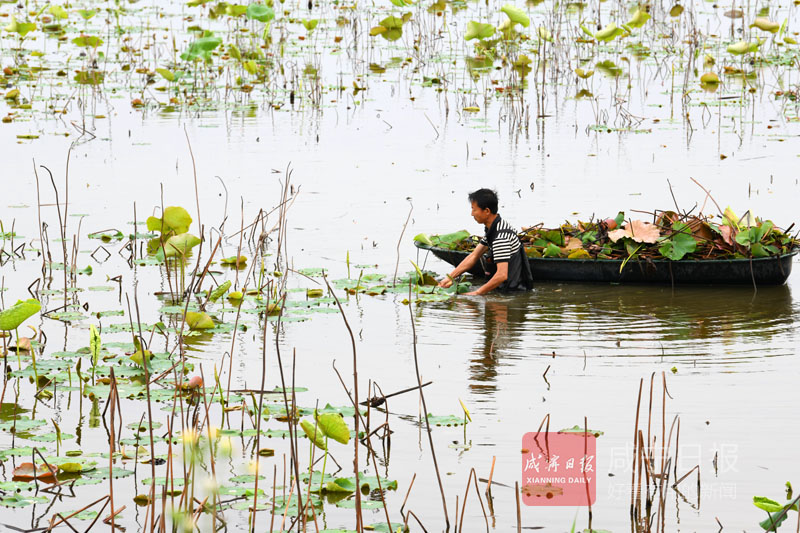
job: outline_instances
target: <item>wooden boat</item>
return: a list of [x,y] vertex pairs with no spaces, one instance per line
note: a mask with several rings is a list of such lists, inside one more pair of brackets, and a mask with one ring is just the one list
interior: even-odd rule
[[[678,261],[666,260],[630,260],[622,267],[624,260],[547,258],[529,257],[529,263],[535,281],[564,281],[587,282],[691,284],[728,284],[783,285],[791,273],[793,258],[797,253],[795,249],[791,253],[765,258],[743,259],[683,259]],[[450,250],[415,242],[418,248],[429,251],[447,263],[456,266],[467,256],[468,252]],[[469,271],[476,277],[487,277],[479,263]]]

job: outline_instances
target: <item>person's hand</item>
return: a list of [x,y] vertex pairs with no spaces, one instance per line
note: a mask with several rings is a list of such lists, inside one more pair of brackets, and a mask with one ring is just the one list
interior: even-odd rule
[[463,294],[466,296],[477,296],[481,294],[477,291],[473,291]]
[[452,278],[448,275],[446,277],[441,280],[438,284],[439,287],[444,288],[448,288],[452,286],[453,282]]

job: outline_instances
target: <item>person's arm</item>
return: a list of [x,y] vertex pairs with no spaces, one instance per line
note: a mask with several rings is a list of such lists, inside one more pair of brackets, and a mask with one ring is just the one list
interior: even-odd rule
[[467,293],[465,295],[483,295],[493,290],[507,280],[508,276],[508,262],[497,263],[497,270],[491,279],[485,284],[475,291]]
[[483,244],[478,244],[474,250],[446,277],[439,282],[439,287],[447,288],[451,286],[455,278],[468,271],[477,263],[479,259],[489,248]]

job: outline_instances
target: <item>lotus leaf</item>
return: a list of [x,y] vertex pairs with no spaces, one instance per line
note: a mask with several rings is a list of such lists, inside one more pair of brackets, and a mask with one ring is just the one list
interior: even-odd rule
[[275,16],[273,9],[264,5],[254,3],[247,6],[246,15],[247,19],[257,20],[264,23],[270,22]]
[[773,34],[778,32],[781,26],[779,23],[771,21],[765,17],[757,17],[754,21],[751,27],[755,27],[763,31],[768,32]]
[[647,12],[640,7],[636,11],[633,15],[631,19],[627,22],[626,26],[633,28],[639,28],[643,26],[651,17]]
[[194,41],[186,51],[181,54],[181,59],[188,61],[194,61],[201,59],[208,63],[211,62],[212,51],[218,47],[222,42],[221,38],[213,36],[205,36]]
[[312,423],[307,420],[301,420],[301,427],[306,435],[313,443],[317,447],[322,450],[327,450],[325,442],[324,435],[319,427]]
[[496,29],[493,25],[485,23],[481,23],[473,21],[468,21],[466,32],[464,38],[467,40],[477,39],[482,40],[490,37],[494,35]]
[[509,17],[510,21],[514,23],[518,23],[527,28],[530,24],[530,19],[526,13],[521,9],[511,4],[505,4],[500,10]]
[[188,233],[184,233],[173,236],[168,239],[164,246],[166,257],[184,256],[190,252],[192,248],[200,244],[201,240],[197,237]]
[[601,30],[594,34],[594,37],[599,41],[608,42],[612,41],[618,37],[629,33],[623,28],[619,27],[614,23],[610,23]]
[[325,436],[343,444],[347,444],[350,439],[350,431],[341,415],[337,413],[325,413],[316,415],[318,427]]
[[186,313],[186,322],[190,329],[195,330],[213,329],[215,326],[214,322],[208,314],[203,312],[190,312],[192,311]]
[[23,300],[25,301],[20,300],[12,306],[0,312],[0,331],[10,331],[15,330],[26,320],[41,310],[41,305],[39,301],[34,299]]

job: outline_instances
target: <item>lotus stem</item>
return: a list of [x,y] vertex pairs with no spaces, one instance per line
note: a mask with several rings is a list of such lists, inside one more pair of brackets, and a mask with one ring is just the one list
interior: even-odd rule
[[328,452],[328,438],[326,434],[325,440],[326,448],[324,452],[322,472],[320,482],[320,495],[322,494],[322,490],[324,481],[324,477],[326,468],[326,464]]

